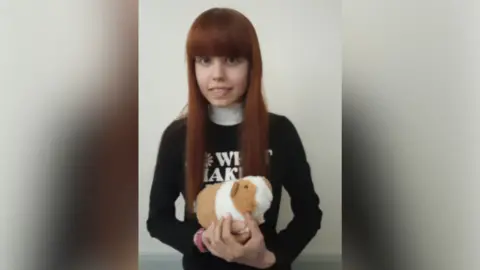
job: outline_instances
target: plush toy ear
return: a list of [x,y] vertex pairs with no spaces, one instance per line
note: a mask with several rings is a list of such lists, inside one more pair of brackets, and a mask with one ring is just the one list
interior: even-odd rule
[[238,181],[234,183],[232,187],[230,195],[232,198],[237,194],[240,184]]

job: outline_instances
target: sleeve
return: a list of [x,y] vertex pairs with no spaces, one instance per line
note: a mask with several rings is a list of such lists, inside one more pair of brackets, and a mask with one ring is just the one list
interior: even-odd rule
[[183,254],[195,252],[199,252],[193,242],[194,233],[200,228],[197,222],[183,222],[177,219],[175,215],[175,202],[180,194],[181,173],[182,167],[181,154],[178,149],[181,149],[178,144],[178,135],[171,133],[171,125],[164,133],[161,140],[154,172],[153,182],[151,187],[149,207],[149,213],[147,221],[147,229],[152,237],[173,248]]
[[323,213],[319,206],[320,202],[319,196],[316,194],[312,180],[310,167],[306,155],[300,136],[294,126],[288,118],[284,117],[285,128],[284,130],[285,134],[284,138],[287,149],[288,159],[291,163],[286,166],[289,166],[288,173],[283,184],[291,199],[291,207],[293,214],[293,218],[284,230],[280,231],[271,250],[276,255],[276,265],[290,265],[299,255],[316,234],[321,227]]

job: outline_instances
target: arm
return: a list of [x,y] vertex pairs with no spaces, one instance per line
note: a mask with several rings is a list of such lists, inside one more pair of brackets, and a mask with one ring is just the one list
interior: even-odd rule
[[147,224],[147,228],[151,236],[159,240],[163,243],[173,248],[183,254],[193,252],[198,252],[198,249],[194,246],[193,239],[195,233],[199,228],[196,223],[190,224],[178,220],[175,215],[175,202],[180,194],[181,178],[182,162],[179,144],[180,145],[179,136],[172,131],[172,126],[169,126],[163,134],[159,150],[155,168],[153,181],[150,194],[149,213]]
[[289,156],[288,160],[292,162],[289,165],[288,174],[283,184],[291,199],[291,207],[294,217],[284,230],[279,233],[273,248],[270,249],[276,257],[276,264],[291,264],[314,237],[321,226],[321,222],[323,213],[319,206],[320,200],[314,189],[314,185],[312,181],[310,168],[301,139],[293,124],[285,116],[284,121],[284,137],[285,143],[288,147],[287,152]]

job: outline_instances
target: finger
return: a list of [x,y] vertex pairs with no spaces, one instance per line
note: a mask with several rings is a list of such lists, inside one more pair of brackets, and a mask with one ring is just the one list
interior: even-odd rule
[[208,240],[212,241],[213,239],[213,233],[215,228],[215,224],[216,223],[212,222],[209,227],[205,230],[203,234],[206,237],[204,238],[208,238]]
[[212,222],[208,228],[206,228],[203,234],[203,235],[207,235],[210,236],[214,228],[214,223]]
[[248,225],[248,223],[254,220],[253,216],[252,215],[250,212],[246,212],[244,215],[245,220],[245,224]]
[[[224,231],[224,242],[231,248],[235,250],[240,249],[242,247],[238,240],[238,235],[236,236],[234,236],[229,228],[225,228]],[[231,220],[225,223],[225,227],[228,227],[230,223],[231,226]]]
[[211,252],[215,251],[214,250],[213,246],[210,240],[206,239],[208,240],[204,241],[204,244],[207,249]]
[[209,243],[205,243],[205,245],[209,252],[214,255],[218,257],[220,257],[220,255],[217,251],[215,247],[214,247],[212,243],[208,242]]
[[221,243],[222,241],[221,236],[223,224],[224,219],[222,216],[219,221],[215,229],[214,230],[214,239],[215,243]]
[[232,219],[230,215],[227,215],[227,216],[224,221],[222,231],[222,240],[225,242],[231,242],[232,235],[231,233],[232,223]]
[[207,231],[212,231],[215,226],[215,222],[212,222],[208,228],[207,227]]
[[214,239],[209,238],[207,237],[205,242],[204,243],[208,250],[213,254],[217,256],[220,256],[220,252],[218,251],[222,251],[224,248],[224,247],[223,243],[219,242],[218,242]]
[[202,242],[205,243],[211,244],[209,243],[211,243],[211,236],[209,231],[205,231],[202,235]]
[[255,219],[254,219],[250,213],[246,213],[245,216],[247,226],[250,231],[252,235],[252,236],[256,234],[260,234],[261,233],[257,223]]
[[232,233],[239,233],[246,229],[247,228],[245,222],[243,221],[237,220],[233,220],[232,218]]
[[243,233],[236,236],[235,235],[235,240],[239,243],[243,244],[243,243],[247,242],[247,241],[250,237],[250,233],[246,232],[248,233]]
[[208,250],[210,251],[211,248],[212,250],[212,245],[210,239],[209,241],[208,237],[204,237],[203,242],[203,243]]

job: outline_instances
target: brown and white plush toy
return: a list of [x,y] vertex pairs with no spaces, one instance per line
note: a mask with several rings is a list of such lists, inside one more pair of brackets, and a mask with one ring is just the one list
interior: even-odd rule
[[244,239],[240,235],[247,232],[247,228],[240,226],[241,222],[235,221],[244,221],[244,214],[249,212],[256,221],[260,224],[264,223],[264,214],[270,208],[273,197],[271,183],[265,177],[259,176],[247,176],[242,178],[230,181],[208,185],[198,194],[196,202],[196,215],[201,226],[206,229],[210,226],[212,222],[217,222],[220,218],[224,217],[228,214],[231,214],[233,222],[232,227],[232,234],[239,236],[237,239]]

